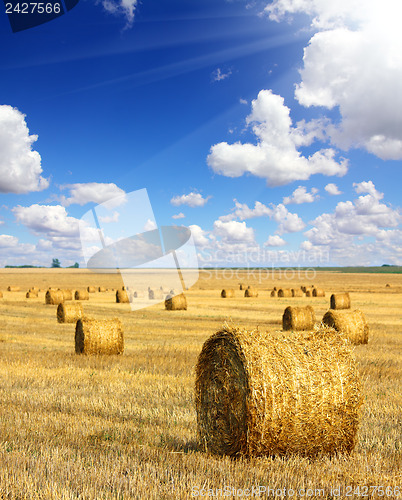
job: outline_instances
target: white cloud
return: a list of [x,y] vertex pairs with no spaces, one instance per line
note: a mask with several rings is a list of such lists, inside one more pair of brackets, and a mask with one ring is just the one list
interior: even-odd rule
[[32,148],[33,143],[38,139],[38,135],[30,135],[25,119],[25,116],[17,109],[7,105],[0,105],[0,192],[5,193],[25,193],[45,190],[49,185],[49,181],[41,176],[42,171],[40,154]]
[[283,204],[287,205],[288,204],[295,204],[310,203],[314,202],[317,198],[318,189],[312,187],[311,192],[307,192],[307,188],[303,186],[299,186],[292,194],[292,195],[283,199]]
[[126,21],[125,29],[130,28],[133,23],[138,0],[101,0],[101,4],[106,11],[112,14],[125,17]]
[[243,204],[239,202],[235,198],[235,209],[229,214],[224,216],[220,216],[218,220],[225,222],[233,220],[237,218],[241,220],[253,218],[257,217],[268,216],[268,217],[272,215],[272,209],[260,202],[256,201],[253,209],[250,209],[247,204]]
[[54,206],[48,205],[41,205],[35,204],[27,207],[19,206],[12,209],[18,223],[21,223],[36,234],[45,233],[48,235],[55,236],[62,235],[68,237],[78,236],[78,219],[68,216],[65,208],[59,205]]
[[213,81],[221,81],[229,77],[232,73],[231,69],[226,72],[220,69],[222,68],[218,68],[212,73],[212,77]]
[[274,247],[278,247],[286,245],[286,241],[282,239],[279,235],[271,235],[267,238],[269,239],[264,243],[265,246]]
[[200,193],[191,192],[186,195],[177,196],[173,197],[170,201],[172,205],[177,206],[183,205],[187,205],[191,207],[200,207],[205,205],[212,196],[205,197],[204,199]]
[[352,147],[360,147],[385,160],[402,158],[402,115],[400,111],[400,82],[402,78],[402,32],[400,28],[400,20],[402,13],[402,5],[399,0],[341,0],[334,2],[322,0],[275,0],[266,7],[266,11],[273,20],[279,21],[293,14],[305,13],[312,17],[312,27],[316,32],[305,49],[300,83],[296,88],[295,96],[303,106],[323,106],[329,109],[338,108],[341,118],[339,124],[328,127],[327,132],[335,145],[346,150]]
[[157,228],[157,226],[155,222],[152,220],[150,219],[149,218],[144,226],[143,231],[151,231]]
[[248,103],[249,102],[245,99],[241,98],[239,100],[240,104],[244,104],[247,105]]
[[333,183],[330,183],[326,185],[324,189],[331,195],[333,195],[333,196],[342,194],[337,185]]
[[185,218],[185,215],[181,212],[172,216],[173,219],[180,219]]
[[112,216],[104,216],[98,215],[99,222],[104,223],[116,223],[120,220],[119,219],[120,214],[116,211],[114,211]]
[[84,205],[91,202],[99,204],[104,203],[109,209],[125,203],[126,199],[126,192],[113,183],[102,183],[92,182],[90,183],[78,183],[69,185],[61,186],[61,189],[68,189],[70,192],[70,197],[61,197],[61,202],[64,206],[68,206],[74,204]]
[[254,229],[246,226],[246,222],[231,221],[225,222],[218,220],[214,222],[213,231],[214,235],[218,236],[227,242],[254,242]]
[[277,234],[296,232],[303,230],[305,227],[303,220],[297,215],[299,214],[289,212],[283,204],[278,204],[280,205],[274,206],[272,217],[278,224]]
[[310,145],[314,139],[322,140],[325,136],[321,122],[317,121],[309,124],[301,121],[296,127],[292,126],[289,108],[284,105],[283,97],[274,94],[269,90],[261,90],[256,99],[252,101],[252,112],[247,118],[247,125],[252,125],[252,129],[257,139],[257,144],[243,143],[228,144],[226,141],[212,146],[207,161],[214,172],[230,177],[238,177],[246,173],[265,178],[269,186],[277,186],[286,184],[296,180],[308,180],[312,174],[335,175],[342,176],[346,174],[348,166],[347,160],[335,161],[336,154],[334,149],[320,149],[308,157],[303,156],[297,148],[303,145]]
[[203,230],[200,226],[196,225],[190,225],[189,228],[191,231],[195,244],[199,247],[205,247],[209,245],[210,241],[207,236],[208,234],[207,232]]
[[1,236],[0,234],[0,248],[8,248],[16,246],[18,243],[18,238],[14,237],[14,236],[2,234]]

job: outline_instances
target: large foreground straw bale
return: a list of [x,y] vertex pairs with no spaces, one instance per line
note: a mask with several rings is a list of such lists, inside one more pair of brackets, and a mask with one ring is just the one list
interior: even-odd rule
[[332,455],[339,452],[349,452],[355,447],[359,416],[359,408],[362,402],[358,371],[351,351],[351,347],[343,337],[331,329],[289,336],[277,336],[257,331],[247,331],[225,327],[205,342],[197,362],[195,397],[199,440],[202,448],[215,454],[232,456],[243,455],[247,456],[280,455],[295,453],[310,457],[325,454]]
[[293,289],[293,288],[291,289],[292,297],[302,297],[304,296],[304,292],[300,289],[299,288]]
[[73,302],[75,303],[68,304],[60,303],[57,309],[57,319],[59,323],[75,323],[79,319],[83,318],[83,308],[80,302]]
[[75,300],[89,300],[89,292],[86,290],[76,290],[74,296]]
[[292,297],[292,293],[291,289],[286,289],[282,288],[278,290],[278,297]]
[[100,320],[80,319],[77,321],[75,335],[75,352],[78,354],[122,354],[124,350],[124,340],[122,324],[118,318],[108,320]]
[[18,286],[8,286],[7,290],[11,292],[16,292],[20,291],[20,287]]
[[302,330],[313,330],[316,320],[314,310],[311,306],[301,307],[292,307],[290,306],[285,309],[282,320],[283,330],[291,330],[295,331]]
[[351,305],[350,297],[349,293],[345,292],[347,293],[333,294],[331,295],[330,300],[330,308],[333,309],[350,309]]
[[361,344],[368,344],[369,327],[364,315],[361,310],[347,311],[338,311],[330,309],[324,316],[322,320],[323,324],[333,328],[347,337],[351,343],[356,345]]
[[187,302],[186,298],[184,294],[180,294],[174,296],[168,295],[165,300],[165,309],[168,310],[187,310]]
[[258,290],[254,288],[249,286],[245,291],[244,297],[258,297]]
[[45,303],[49,305],[59,305],[59,304],[64,302],[64,298],[63,293],[61,290],[48,290],[45,295]]
[[126,290],[122,290],[118,289],[116,292],[116,303],[129,303],[129,298],[128,294]]
[[324,290],[320,288],[316,288],[314,287],[312,292],[312,296],[315,297],[325,297],[325,292]]
[[235,293],[233,289],[222,289],[221,293],[221,297],[224,298],[233,298],[235,295]]

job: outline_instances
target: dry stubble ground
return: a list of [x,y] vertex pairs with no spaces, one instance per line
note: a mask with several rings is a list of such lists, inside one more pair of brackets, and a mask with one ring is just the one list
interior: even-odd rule
[[[77,356],[74,352],[74,325],[56,323],[56,306],[44,305],[44,290],[37,299],[25,299],[25,291],[34,284],[44,289],[50,286],[75,289],[89,285],[115,287],[123,285],[118,275],[95,275],[82,270],[0,270],[0,289],[5,294],[0,304],[0,498],[21,499],[132,499],[155,499],[220,498],[239,498],[249,493],[249,498],[362,498],[366,490],[371,498],[381,498],[381,491],[373,487],[384,486],[384,498],[396,498],[399,486],[402,495],[401,335],[402,329],[402,281],[399,275],[318,273],[313,281],[296,276],[291,281],[280,275],[255,275],[203,272],[198,283],[187,292],[188,311],[165,311],[162,304],[132,313],[126,304],[115,305],[113,292],[90,294],[90,301],[83,303],[86,312],[94,317],[121,317],[125,332],[125,352],[123,356],[97,357]],[[358,444],[352,455],[312,461],[299,457],[234,460],[209,456],[196,446],[196,418],[193,399],[194,369],[203,342],[227,320],[239,325],[275,331],[281,329],[281,317],[286,305],[313,305],[319,319],[328,308],[330,292],[351,291],[352,307],[363,309],[371,328],[369,344],[355,349],[364,385],[365,401],[362,413]],[[273,286],[296,286],[313,283],[326,289],[326,298],[271,299],[269,292]],[[240,282],[257,286],[260,292],[259,297],[246,299],[238,288]],[[223,287],[237,289],[234,299],[219,298]],[[21,292],[5,292],[9,284],[21,286]]]

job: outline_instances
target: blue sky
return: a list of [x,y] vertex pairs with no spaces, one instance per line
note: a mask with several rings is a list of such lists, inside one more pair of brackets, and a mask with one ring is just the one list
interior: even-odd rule
[[54,21],[13,34],[4,11],[0,16],[1,55],[0,64],[0,265],[28,263],[47,266],[55,256],[66,266],[77,261],[84,265],[77,221],[95,204],[146,187],[157,225],[183,224],[191,229],[198,248],[200,265],[244,263],[244,256],[254,251],[259,265],[361,265],[402,264],[402,240],[400,194],[402,147],[402,37],[396,20],[402,12],[397,0],[366,0],[327,2],[320,0],[278,0],[249,2],[244,0],[142,1],[81,1],[74,9]]

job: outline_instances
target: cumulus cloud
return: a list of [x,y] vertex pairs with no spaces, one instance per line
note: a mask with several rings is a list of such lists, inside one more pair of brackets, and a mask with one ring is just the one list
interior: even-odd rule
[[148,219],[144,226],[143,231],[151,231],[157,228],[157,226],[155,222],[153,221],[154,220]]
[[230,242],[254,242],[254,229],[246,226],[246,222],[231,221],[225,222],[218,220],[214,222],[213,231],[214,235],[218,236],[225,241]]
[[402,158],[402,116],[399,105],[400,97],[400,83],[402,76],[402,34],[399,22],[402,10],[399,0],[340,0],[336,2],[329,2],[321,0],[274,0],[265,9],[271,20],[280,21],[298,13],[308,14],[312,19],[312,27],[316,32],[305,49],[301,74],[301,81],[296,87],[295,95],[302,106],[322,106],[329,109],[338,108],[341,118],[337,124],[333,124],[326,129],[333,144],[345,150],[354,147],[362,148],[384,160],[396,160]]
[[175,214],[171,217],[174,219],[180,219],[185,218],[185,215],[181,212],[177,214]]
[[210,241],[208,238],[208,232],[203,230],[200,226],[196,225],[190,225],[189,228],[191,231],[195,244],[199,247],[204,247],[208,245],[209,245]]
[[278,247],[286,245],[286,241],[283,239],[278,235],[271,235],[267,238],[269,239],[264,243],[265,246],[274,247]]
[[318,197],[317,192],[318,194],[318,189],[313,187],[309,193],[305,186],[299,186],[292,194],[292,195],[288,197],[284,197],[283,202],[284,205],[291,204],[313,203]]
[[333,196],[342,194],[337,185],[333,183],[330,183],[326,185],[324,189],[331,195],[333,195]]
[[25,193],[44,190],[48,187],[49,181],[41,176],[42,171],[40,154],[36,151],[32,149],[33,143],[38,139],[38,135],[30,135],[24,115],[19,110],[8,105],[0,105],[0,192],[5,193]]
[[90,183],[79,183],[61,186],[61,189],[68,189],[70,192],[70,197],[61,196],[61,201],[62,205],[67,206],[74,204],[83,205],[92,202],[99,204],[104,203],[109,209],[125,203],[126,199],[126,192],[113,183],[102,183],[92,182]]
[[297,149],[301,146],[309,145],[316,139],[321,140],[325,137],[322,126],[318,121],[308,124],[302,121],[294,128],[290,115],[290,110],[284,103],[284,99],[270,90],[261,90],[256,99],[252,101],[252,112],[247,118],[247,125],[252,126],[252,130],[257,139],[256,144],[238,142],[233,144],[222,142],[212,146],[207,161],[214,172],[230,177],[238,177],[247,173],[266,179],[268,185],[273,186],[283,185],[296,180],[308,180],[312,174],[334,175],[341,176],[346,174],[348,167],[348,162],[344,159],[337,161],[335,149],[329,148],[319,149],[307,158]]
[[173,197],[170,201],[172,205],[177,206],[183,205],[187,205],[191,207],[200,207],[205,205],[212,196],[205,197],[204,199],[200,193],[191,192],[186,195],[177,196]]

